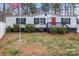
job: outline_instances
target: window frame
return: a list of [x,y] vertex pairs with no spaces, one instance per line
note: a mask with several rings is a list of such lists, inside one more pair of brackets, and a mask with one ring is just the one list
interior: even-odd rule
[[[26,18],[16,18],[16,24],[26,24]],[[21,21],[21,22],[20,23],[20,21]]]
[[39,24],[44,25],[45,25],[45,18],[40,18],[39,22],[40,20]]
[[[62,22],[62,23],[67,24],[71,24],[71,18],[61,18]],[[66,21],[65,22],[65,20],[66,20]]]
[[34,18],[34,24],[39,24],[39,18]]
[[[35,24],[45,25],[46,18],[34,18],[34,23]],[[38,20],[38,22],[35,21],[36,20]]]

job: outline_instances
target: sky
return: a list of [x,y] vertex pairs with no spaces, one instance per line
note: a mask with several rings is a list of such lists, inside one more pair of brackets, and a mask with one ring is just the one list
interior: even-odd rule
[[41,6],[41,4],[40,3],[36,3],[37,6],[35,7],[40,8]]

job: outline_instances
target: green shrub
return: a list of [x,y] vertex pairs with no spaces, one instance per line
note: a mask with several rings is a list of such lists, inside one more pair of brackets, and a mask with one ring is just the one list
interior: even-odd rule
[[49,31],[50,29],[50,33],[55,34],[56,32],[56,27],[50,27]]
[[14,48],[6,48],[4,53],[6,54],[4,55],[16,56],[18,53],[19,55],[19,50]]
[[69,32],[66,28],[66,33],[70,33]]
[[6,32],[11,32],[12,29],[11,26],[9,26],[6,28]]
[[59,33],[59,28],[57,26],[56,31],[56,33]]
[[18,24],[14,24],[13,27],[13,31],[15,32],[19,32],[20,26]]
[[34,32],[35,30],[35,28],[33,24],[29,24],[25,25],[25,31],[28,32]]
[[55,27],[52,28],[52,33],[56,33],[57,28]]
[[52,27],[52,25],[49,29],[50,33],[56,34],[55,33],[63,34],[67,33],[67,32],[66,28],[62,27],[58,28],[59,27]]
[[62,27],[60,28],[59,29],[59,33],[61,34],[65,34],[66,32],[66,28]]

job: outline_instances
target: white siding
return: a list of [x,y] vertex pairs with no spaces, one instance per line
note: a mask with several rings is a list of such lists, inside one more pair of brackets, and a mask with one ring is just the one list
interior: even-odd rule
[[13,27],[13,24],[16,24],[16,17],[6,17],[6,26],[10,26]]
[[5,23],[4,22],[0,22],[0,40],[2,38],[5,33],[6,27],[5,28]]
[[26,24],[34,24],[34,18],[32,17],[26,17]]

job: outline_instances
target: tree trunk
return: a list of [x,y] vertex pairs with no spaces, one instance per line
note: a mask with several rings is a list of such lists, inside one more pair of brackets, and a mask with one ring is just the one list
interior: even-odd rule
[[75,5],[73,3],[73,14],[74,16],[74,11]]
[[3,3],[3,10],[2,17],[2,21],[6,22],[5,21],[5,3]]
[[66,14],[66,2],[65,4],[65,16]]

